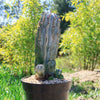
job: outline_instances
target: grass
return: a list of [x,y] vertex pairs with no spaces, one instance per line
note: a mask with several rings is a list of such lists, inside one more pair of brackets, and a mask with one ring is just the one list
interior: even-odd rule
[[0,66],[0,100],[25,100],[25,96],[22,86],[20,79],[21,79],[21,76],[17,77],[19,76],[15,76],[11,74],[11,72],[10,68],[4,66]]
[[68,72],[68,73],[72,73],[75,72],[73,65],[72,65],[69,60],[66,56],[64,57],[58,57],[56,60],[56,64],[57,68],[62,70],[63,73]]
[[73,82],[70,93],[70,99],[68,100],[73,100],[73,98],[77,98],[76,99],[77,100],[78,96],[79,98],[80,96],[86,98],[86,100],[88,100],[90,98],[93,100],[100,100],[100,88],[96,88],[95,85],[95,84],[99,86],[99,82],[94,83],[89,81],[90,82],[87,82],[79,83],[75,85],[74,83],[75,83],[79,80],[77,79],[73,79]]
[[[21,78],[24,76],[21,74],[15,75],[9,66],[8,68],[7,65],[1,65],[0,68],[0,100],[25,100],[25,93],[22,86],[21,82]],[[100,100],[100,89],[96,87],[100,86],[99,85],[98,83],[87,82],[75,84],[76,81],[77,83],[79,79],[73,79],[72,86],[71,90],[69,94],[69,100],[71,100],[76,99],[81,96],[88,99],[89,98],[93,98],[93,100]],[[76,71],[72,70],[73,68],[74,67],[70,65],[68,61],[67,62],[65,57],[63,58],[57,58],[56,61],[58,67],[56,67],[62,69],[63,72],[67,72],[72,73]],[[69,65],[70,67],[67,66]]]

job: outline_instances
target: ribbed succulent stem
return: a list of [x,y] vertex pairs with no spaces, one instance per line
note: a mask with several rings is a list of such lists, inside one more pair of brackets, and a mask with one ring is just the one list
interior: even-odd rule
[[55,64],[56,66],[55,59],[57,55],[58,47],[60,36],[60,23],[59,19],[57,15],[53,13],[43,13],[39,23],[38,31],[36,35],[35,48],[35,66],[37,66],[39,64],[43,64],[45,68],[45,73],[43,74],[48,75],[50,75],[54,73],[55,69]]

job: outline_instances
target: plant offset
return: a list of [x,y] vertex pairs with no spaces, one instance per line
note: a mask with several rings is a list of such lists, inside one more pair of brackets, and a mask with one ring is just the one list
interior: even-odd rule
[[58,47],[60,36],[60,21],[57,15],[53,13],[43,13],[41,18],[39,22],[39,24],[38,31],[36,35],[35,48],[35,66],[36,78],[39,79],[53,79],[53,77],[62,78],[64,77],[61,74],[61,70],[57,70],[59,69],[55,70],[55,68],[56,64],[55,59],[57,55]]

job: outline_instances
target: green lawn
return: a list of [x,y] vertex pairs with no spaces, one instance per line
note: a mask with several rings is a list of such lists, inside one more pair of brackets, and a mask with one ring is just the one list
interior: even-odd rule
[[10,68],[8,68],[4,66],[0,66],[0,100],[25,100],[25,97],[24,93],[20,79],[21,79],[21,76],[18,77],[17,75],[15,78],[15,76],[11,74],[11,72]]
[[[99,86],[99,85],[98,81],[97,83],[89,82],[79,83],[76,85],[73,84],[78,81],[77,79],[73,79],[73,82],[71,91],[69,96],[70,96],[69,100],[73,100],[73,99],[77,100],[78,97],[82,97],[86,99],[84,100],[100,100],[100,88],[97,88],[93,85],[96,84]],[[79,99],[78,98],[78,100],[79,100]],[[82,98],[82,100],[83,100],[83,99]]]
[[[23,90],[21,82],[21,78],[24,77],[20,74],[19,76],[14,76],[14,73],[13,75],[9,67],[6,67],[6,65],[4,66],[0,66],[0,100],[25,100],[25,94]],[[77,100],[78,97],[81,96],[86,97],[84,98],[93,98],[93,100],[100,100],[100,89],[93,87],[93,84],[95,84],[91,82],[87,82],[75,85],[75,84],[73,83],[78,81],[78,79],[73,79],[72,89],[71,90],[69,96],[69,100],[72,100],[76,98],[76,99]],[[69,71],[68,72],[70,71],[68,70],[64,70],[63,68],[63,72]],[[99,84],[97,83],[96,83],[97,85]],[[71,72],[73,72],[72,70]],[[85,99],[87,100],[89,99]]]
[[68,73],[72,73],[76,71],[74,70],[75,68],[74,67],[70,62],[69,58],[65,56],[66,57],[60,57],[56,58],[56,67],[59,69],[61,69],[63,73],[68,72]]

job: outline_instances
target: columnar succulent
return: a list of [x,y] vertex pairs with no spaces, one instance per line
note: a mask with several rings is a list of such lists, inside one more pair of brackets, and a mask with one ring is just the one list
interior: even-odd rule
[[[42,77],[46,78],[48,78],[48,76],[52,76],[55,72],[55,66],[56,64],[55,59],[57,55],[58,47],[60,36],[60,21],[57,15],[53,13],[43,13],[39,23],[38,31],[36,35],[35,48],[35,67],[36,75],[37,73],[38,77],[41,77],[41,76],[42,73],[43,76]],[[39,68],[40,64],[42,64],[41,67],[40,66]],[[41,69],[41,75],[40,71]]]

